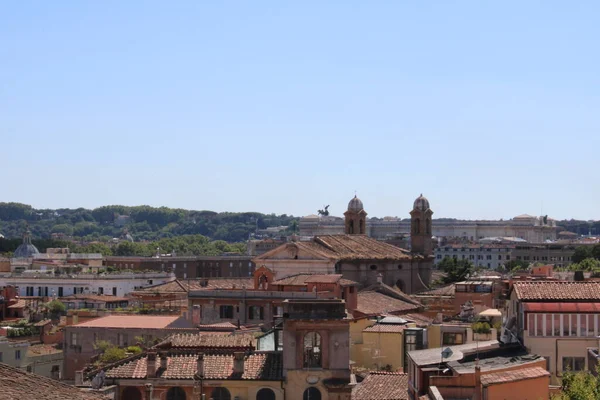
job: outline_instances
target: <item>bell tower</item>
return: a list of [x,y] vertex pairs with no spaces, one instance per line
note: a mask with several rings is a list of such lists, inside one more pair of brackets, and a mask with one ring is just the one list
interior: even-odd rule
[[366,234],[366,218],[367,214],[363,207],[362,201],[355,195],[353,199],[350,200],[347,211],[344,213],[345,219],[345,234]]
[[432,216],[433,212],[430,208],[428,200],[421,194],[414,202],[413,209],[410,213],[411,217],[411,252],[429,256],[433,254],[432,231]]
[[286,398],[288,393],[291,399],[316,400],[325,400],[329,399],[350,400],[351,396],[350,346],[349,321],[346,317],[345,304],[343,300],[305,299],[288,300],[283,301],[283,371],[286,389]]

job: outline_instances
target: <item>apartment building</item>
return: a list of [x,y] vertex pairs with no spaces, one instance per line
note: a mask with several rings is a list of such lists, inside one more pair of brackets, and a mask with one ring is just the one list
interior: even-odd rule
[[600,332],[600,282],[596,281],[570,282],[560,281],[516,281],[513,286],[507,304],[507,321],[502,341],[522,343],[531,352],[544,356],[547,361],[546,369],[551,373],[552,384],[559,383],[564,371],[582,371],[588,369],[588,348],[597,346]]

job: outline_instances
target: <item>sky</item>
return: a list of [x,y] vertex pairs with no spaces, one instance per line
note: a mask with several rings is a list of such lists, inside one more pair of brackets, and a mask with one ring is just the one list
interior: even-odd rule
[[356,192],[370,216],[408,216],[414,199],[422,193],[429,199],[435,217],[500,219],[526,213],[564,219],[600,219],[597,157],[600,141],[599,2],[519,1],[377,1],[271,1],[106,1],[24,1],[0,2],[0,201],[22,202],[38,208],[92,208],[109,204],[166,206],[202,210],[308,215],[329,204],[332,215],[341,215]]

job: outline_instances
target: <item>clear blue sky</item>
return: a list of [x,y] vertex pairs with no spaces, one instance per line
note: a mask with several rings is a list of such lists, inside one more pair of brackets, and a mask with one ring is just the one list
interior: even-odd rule
[[598,165],[600,138],[600,6],[598,2],[510,1],[497,2],[307,1],[296,2],[156,1],[118,1],[17,1],[0,3],[0,135],[2,179],[0,201],[24,202],[40,208],[93,207],[109,204],[166,206],[221,211],[255,211],[306,215],[329,203],[333,214],[341,215],[356,190],[370,216],[407,216],[413,201],[422,191],[430,200],[436,217],[505,219],[523,213],[546,214],[558,218],[600,219]]

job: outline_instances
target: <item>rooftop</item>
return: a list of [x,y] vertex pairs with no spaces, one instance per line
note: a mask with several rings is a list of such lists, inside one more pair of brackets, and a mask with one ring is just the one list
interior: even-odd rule
[[[453,346],[448,346],[452,351],[452,356],[443,359],[444,362],[448,362],[461,360],[466,354],[470,354],[474,352],[499,348],[500,344],[497,340],[492,340],[488,341],[483,341]],[[421,350],[415,350],[407,353],[417,366],[423,366],[436,364],[440,364],[441,360],[441,353],[446,347],[442,348],[436,348]]]
[[[278,352],[257,352],[244,355],[244,373],[234,373],[234,354],[204,354],[204,378],[211,380],[282,380],[282,354]],[[159,353],[156,358],[156,365],[160,365],[162,356],[167,358],[167,368],[158,370],[158,377],[162,379],[192,380],[197,371],[197,361],[199,352],[192,352],[171,351],[164,353]],[[105,367],[106,378],[133,379],[146,379],[148,359],[147,352],[139,355]]]
[[408,392],[408,376],[404,373],[382,372],[372,372],[367,375],[363,381],[355,386],[352,391],[352,400],[404,400],[409,399]]
[[150,329],[173,328],[192,328],[191,324],[184,318],[179,316],[161,316],[139,315],[110,315],[80,323],[73,326],[80,328],[129,328]]
[[499,348],[479,355],[480,359],[476,362],[473,358],[478,356],[466,356],[463,360],[447,362],[447,365],[453,369],[457,374],[475,373],[475,367],[478,363],[482,371],[492,371],[498,369],[507,369],[522,365],[538,362],[544,358],[541,356],[527,353],[526,351],[520,348],[513,348],[507,349]]
[[559,281],[515,281],[513,289],[520,300],[536,300],[549,301],[558,300],[562,301],[575,300],[600,300],[600,281],[571,282]]
[[342,286],[360,285],[357,282],[342,278],[342,274],[323,274],[301,273],[293,274],[271,282],[271,285],[301,286],[305,286],[309,283],[338,283]]
[[32,374],[10,366],[0,363],[0,392],[3,399],[36,400],[42,398],[45,400],[106,400],[107,398],[100,394],[92,392],[85,392],[77,388],[43,376]]
[[[318,256],[334,260],[357,260],[361,259],[380,260],[409,260],[416,256],[408,251],[392,245],[377,240],[364,235],[349,235],[341,234],[339,235],[324,235],[316,236],[307,241],[298,241],[288,243],[282,246],[294,246],[299,249]],[[255,258],[258,260],[266,259],[279,250],[277,248]]]
[[357,311],[365,315],[378,315],[389,314],[407,311],[415,311],[419,309],[419,305],[395,298],[373,290],[366,290],[358,293],[358,303],[356,311]]
[[530,379],[534,379],[546,376],[550,376],[549,372],[543,368],[539,367],[535,367],[531,368],[522,369],[492,373],[481,376],[481,383],[483,386],[487,386],[495,384],[499,384],[512,382]]
[[256,346],[256,340],[252,334],[233,334],[229,333],[219,334],[212,333],[192,333],[176,334],[168,337],[156,346],[158,348],[195,348],[210,349],[229,348],[253,350]]

